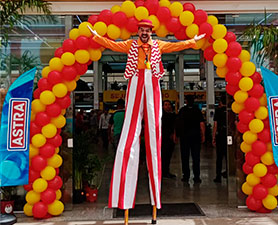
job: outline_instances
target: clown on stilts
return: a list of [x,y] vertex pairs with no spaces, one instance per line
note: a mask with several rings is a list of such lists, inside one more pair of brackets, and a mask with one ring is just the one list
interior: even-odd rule
[[[93,40],[105,47],[118,52],[128,53],[128,58],[124,77],[129,80],[126,95],[126,112],[122,131],[117,151],[111,180],[109,200],[109,207],[114,208],[114,207],[126,210],[125,215],[126,219],[124,224],[127,224],[128,212],[127,210],[134,207],[138,173],[139,159],[141,124],[143,117],[145,122],[145,139],[147,164],[149,175],[149,182],[151,201],[154,211],[161,208],[161,202],[160,198],[161,188],[161,130],[162,100],[159,80],[164,74],[164,70],[161,59],[161,54],[173,52],[195,47],[197,41],[203,38],[205,34],[199,35],[189,40],[172,43],[159,40],[152,40],[151,36],[153,26],[151,20],[143,20],[138,23],[138,39],[116,42],[100,36],[97,32],[90,29],[94,35]],[[153,223],[155,223],[156,213],[153,213]]]

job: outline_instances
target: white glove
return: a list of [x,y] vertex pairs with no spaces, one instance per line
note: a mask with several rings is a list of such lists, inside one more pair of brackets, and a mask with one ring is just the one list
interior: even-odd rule
[[90,30],[93,35],[97,35],[99,34],[88,25],[87,26],[89,30]]
[[204,38],[206,34],[206,33],[199,35],[195,35],[194,38],[195,41],[198,41]]

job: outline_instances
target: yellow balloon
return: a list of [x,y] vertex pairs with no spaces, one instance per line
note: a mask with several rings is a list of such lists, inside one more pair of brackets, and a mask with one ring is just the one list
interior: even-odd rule
[[267,144],[267,151],[272,152],[272,144],[273,143],[269,142]]
[[46,142],[46,138],[41,134],[37,134],[32,137],[31,142],[33,146],[38,148],[43,146]]
[[39,99],[34,99],[32,102],[31,107],[33,112],[36,113],[40,112],[45,111],[46,107]]
[[76,81],[74,80],[70,81],[65,81],[64,83],[66,86],[68,91],[71,92],[76,89],[77,85]]
[[101,53],[100,49],[89,49],[88,51],[90,56],[90,60],[94,61],[98,61],[101,57],[102,55],[102,51]]
[[121,9],[122,8],[118,5],[114,5],[111,9],[111,11],[113,14],[120,11]]
[[254,143],[257,139],[257,134],[255,133],[250,132],[252,131],[247,131],[243,134],[243,138],[244,142],[245,142],[250,145]]
[[183,5],[179,2],[173,2],[170,6],[169,8],[171,12],[171,15],[174,17],[179,17],[180,15],[183,11]]
[[218,25],[214,25],[213,28],[213,32],[211,36],[215,39],[217,39],[224,38],[227,33],[227,28],[225,26],[221,24],[216,24]]
[[139,7],[135,9],[135,16],[137,20],[141,21],[143,19],[147,19],[149,15],[149,13],[148,9],[147,9],[143,6],[139,6]]
[[156,31],[157,36],[160,37],[166,37],[168,33],[168,31],[165,25],[164,24],[160,24],[160,26]]
[[193,24],[189,25],[186,29],[186,35],[190,38],[192,38],[199,33],[199,28],[197,24]]
[[225,78],[226,75],[228,71],[228,69],[225,65],[225,67],[218,67],[216,70],[216,74],[221,78]]
[[65,115],[66,111],[66,109],[62,109],[61,114],[61,115]]
[[67,52],[65,53],[61,56],[61,60],[64,65],[70,66],[74,64],[75,62],[75,57],[71,52]]
[[148,18],[148,20],[152,21],[153,27],[154,25],[153,31],[155,31],[159,28],[160,24],[160,22],[156,16],[154,15],[150,15]]
[[238,91],[234,94],[234,100],[238,103],[244,103],[245,101],[248,97],[248,93],[245,91],[240,90]]
[[246,181],[244,184],[243,182],[242,189],[243,193],[247,195],[248,195],[252,194],[253,190],[253,186],[250,186]]
[[64,210],[64,206],[62,202],[57,200],[54,201],[54,202],[48,205],[48,213],[54,216],[57,216],[61,214]]
[[261,156],[261,160],[263,164],[264,163],[266,165],[270,165],[274,164],[274,162],[273,153],[269,151],[266,152],[266,153]]
[[42,72],[42,77],[45,78],[47,78],[50,71],[51,71],[49,66],[45,66],[42,70],[41,74]]
[[215,16],[211,15],[209,15],[207,19],[207,23],[212,24],[210,25],[214,26],[218,24],[218,20]]
[[135,4],[131,1],[124,1],[121,6],[121,11],[125,13],[128,16],[126,17],[130,17],[134,16],[136,8]]
[[87,37],[91,37],[92,35],[91,31],[89,30],[88,25],[92,30],[93,28],[93,27],[91,23],[87,22],[82,22],[79,26],[79,35],[82,35]]
[[205,50],[210,46],[211,46],[211,44],[208,39],[205,39],[205,42],[202,48],[203,52]]
[[73,40],[75,40],[79,37],[80,33],[79,35],[79,29],[78,28],[74,28],[70,30],[72,31],[69,32],[69,38]]
[[235,102],[233,102],[231,107],[233,112],[238,114],[240,111],[244,109],[244,104],[239,103]]
[[213,47],[214,51],[218,53],[222,53],[226,51],[228,47],[228,44],[226,40],[221,38],[220,39],[216,39],[213,43]]
[[57,200],[61,199],[62,195],[61,189],[60,191],[59,188],[56,192],[56,200]]
[[263,124],[262,120],[258,119],[254,119],[250,121],[249,126],[250,131],[254,133],[260,133],[264,128],[264,122]]
[[224,53],[220,53],[216,54],[213,58],[213,62],[215,66],[220,67],[224,67],[226,64],[228,58],[226,54]]
[[42,178],[39,178],[35,180],[32,185],[33,189],[35,192],[40,193],[46,190],[48,186],[48,184],[46,180]]
[[51,123],[55,125],[57,128],[61,128],[65,126],[66,122],[66,120],[64,116],[62,115],[58,115],[60,116],[51,119]]
[[184,26],[188,26],[192,24],[194,20],[194,16],[192,12],[188,11],[185,11],[181,13],[179,17],[180,23]]
[[274,195],[272,196],[277,196],[278,194],[278,188],[277,184],[271,188],[268,189],[269,194]]
[[41,177],[46,180],[52,180],[56,175],[56,171],[53,167],[49,166],[46,166],[45,169],[43,169],[40,173]]
[[243,91],[248,91],[252,89],[253,85],[253,80],[251,78],[247,77],[243,77],[239,82],[239,88]]
[[62,83],[57,83],[59,84],[54,85],[52,89],[53,92],[55,96],[60,98],[64,97],[67,93],[68,91],[66,85]]
[[33,212],[32,211],[33,205],[27,203],[25,204],[23,209],[26,216],[33,216]]
[[33,190],[29,191],[26,195],[25,198],[28,204],[33,205],[38,202],[40,201],[40,193],[36,192]]
[[31,112],[31,121],[34,121],[36,116],[36,113],[32,111]]
[[195,49],[198,50],[196,49],[201,49],[202,47],[205,43],[206,39],[203,39],[196,41],[196,46],[192,48]]
[[247,153],[251,151],[252,150],[252,146],[246,143],[247,142],[242,142],[240,146],[240,150],[241,148],[242,152]]
[[52,58],[49,62],[49,64],[50,70],[56,70],[60,72],[61,72],[64,66],[60,58],[56,57]]
[[255,112],[255,114],[254,112],[256,118],[262,120],[266,119],[268,116],[268,111],[266,107],[264,106],[260,106]]
[[88,51],[86,50],[77,50],[74,55],[77,62],[81,64],[85,64],[86,63],[90,60],[90,56]]
[[259,97],[259,99],[260,105],[263,106],[267,106],[267,98],[265,92],[260,99]]
[[268,209],[271,210],[275,209],[277,206],[277,201],[276,197],[275,197],[272,195],[268,194],[267,197],[262,200],[263,206]]
[[262,163],[258,163],[253,167],[253,171],[254,175],[258,177],[262,177],[266,175],[267,171],[267,167],[263,164]]
[[110,24],[107,29],[107,34],[109,37],[110,38],[115,40],[116,39],[120,38],[121,33],[121,29],[115,25],[114,24]]
[[94,26],[94,30],[101,36],[104,36],[107,32],[107,26],[104,22],[98,21],[100,22],[96,22]]
[[251,57],[250,53],[246,50],[242,50],[239,56],[238,56],[242,63],[245,62],[250,61]]
[[56,126],[50,123],[42,127],[42,131],[41,129],[43,135],[47,138],[51,138],[55,136],[57,132],[57,130]]
[[248,174],[246,178],[247,183],[251,186],[254,186],[260,183],[260,178],[256,176],[252,173],[250,174]]
[[54,93],[48,90],[45,91],[43,91],[40,95],[40,101],[45,105],[49,105],[54,103],[56,99],[55,95],[53,94]]
[[52,157],[47,160],[48,165],[53,167],[56,168],[60,167],[61,166],[63,161],[61,156],[57,154],[54,154]]
[[30,159],[39,154],[39,149],[35,147],[31,144],[29,146],[29,157]]
[[59,147],[55,148],[55,153],[58,154],[59,152]]
[[131,34],[127,29],[123,28],[121,30],[121,34],[120,39],[125,40],[129,39],[131,35]]
[[240,73],[244,76],[249,76],[253,75],[256,70],[256,68],[254,64],[255,63],[249,62],[244,62],[241,67],[240,69]]
[[171,4],[172,3],[168,0],[160,0],[159,3],[160,7],[165,7],[169,8]]

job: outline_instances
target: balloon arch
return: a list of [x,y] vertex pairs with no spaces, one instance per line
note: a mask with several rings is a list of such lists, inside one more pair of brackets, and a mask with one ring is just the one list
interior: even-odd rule
[[277,201],[278,189],[276,176],[278,169],[275,164],[272,151],[266,97],[261,81],[261,76],[256,70],[255,66],[250,60],[250,53],[242,48],[233,32],[228,32],[225,26],[218,23],[218,19],[212,15],[208,16],[206,12],[200,9],[196,10],[194,4],[175,2],[171,3],[167,0],[136,0],[135,2],[129,1],[123,2],[121,6],[115,5],[109,10],[102,10],[99,15],[93,15],[89,17],[88,22],[82,22],[78,28],[73,28],[69,34],[69,38],[64,41],[62,47],[56,49],[54,57],[49,61],[49,66],[44,67],[37,88],[34,92],[34,100],[32,100],[30,154],[30,163],[29,184],[24,186],[27,191],[26,199],[27,203],[24,207],[25,215],[37,218],[43,218],[60,215],[64,209],[63,203],[59,200],[61,196],[62,179],[59,175],[59,168],[62,163],[62,159],[59,155],[59,147],[63,141],[59,133],[66,122],[64,115],[71,102],[69,95],[76,87],[76,82],[87,70],[87,66],[93,61],[98,61],[101,57],[104,48],[92,40],[92,35],[87,26],[91,27],[101,35],[113,39],[127,39],[132,35],[136,34],[138,20],[147,19],[153,21],[155,35],[163,37],[171,33],[179,40],[191,39],[197,34],[206,33],[206,38],[198,41],[196,49],[203,49],[206,60],[212,61],[217,68],[216,72],[218,76],[225,79],[227,83],[226,89],[227,93],[233,96],[235,100],[232,105],[232,111],[240,115],[237,130],[243,134],[243,141],[240,147],[245,154],[245,162],[242,170],[247,174],[246,181],[242,186],[242,191],[247,195],[246,204],[249,209],[258,212],[269,212],[277,207]]

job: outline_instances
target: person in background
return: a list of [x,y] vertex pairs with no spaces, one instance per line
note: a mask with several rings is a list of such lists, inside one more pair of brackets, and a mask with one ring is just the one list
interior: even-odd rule
[[125,112],[125,102],[123,99],[119,99],[117,102],[117,109],[111,117],[109,121],[109,127],[108,132],[109,140],[112,140],[111,133],[112,135],[112,126],[113,128],[113,143],[114,149],[116,152],[119,141],[122,129],[124,120]]
[[103,148],[106,150],[108,150],[108,146],[109,142],[108,137],[108,131],[109,121],[111,116],[112,115],[108,114],[108,110],[109,109],[105,108],[103,113],[101,114],[99,124],[99,131],[100,129],[103,144]]
[[227,166],[227,135],[226,114],[226,97],[227,96],[223,95],[220,100],[218,108],[215,111],[214,119],[213,134],[213,138],[212,143],[216,148],[216,177],[213,181],[217,183],[221,183],[221,178],[222,176],[226,178],[227,176],[227,168],[222,174],[222,164],[223,158],[225,159],[226,163],[226,168]]
[[170,173],[169,166],[170,168],[170,163],[175,146],[175,125],[176,115],[173,111],[172,105],[170,101],[166,99],[163,103],[162,125],[162,144],[161,148],[162,162],[162,176],[165,178],[174,178],[177,176],[175,175]]
[[178,113],[177,126],[177,135],[180,139],[180,145],[182,164],[182,168],[183,176],[182,181],[188,184],[190,177],[190,170],[189,161],[190,153],[193,161],[193,171],[194,177],[193,179],[194,183],[201,183],[200,174],[200,157],[201,143],[205,143],[205,125],[203,116],[201,111],[198,107],[194,105],[194,95],[186,95],[186,106],[182,107]]

